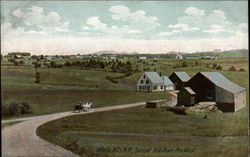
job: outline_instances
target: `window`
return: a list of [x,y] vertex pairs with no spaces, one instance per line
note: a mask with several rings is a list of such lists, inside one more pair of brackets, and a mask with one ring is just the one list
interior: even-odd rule
[[141,84],[143,84],[143,82],[145,81],[141,80]]
[[149,84],[149,80],[146,80],[146,84]]
[[157,85],[154,85],[153,88],[155,91],[157,89]]
[[163,89],[163,85],[161,85],[161,89]]
[[144,74],[143,78],[145,79],[146,78]]
[[139,86],[139,90],[142,90],[142,86]]

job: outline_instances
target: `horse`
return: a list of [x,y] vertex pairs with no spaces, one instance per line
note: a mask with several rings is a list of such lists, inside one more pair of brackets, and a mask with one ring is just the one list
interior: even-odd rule
[[80,105],[75,105],[74,110],[74,112],[79,111],[79,113],[82,109],[83,111],[83,107]]
[[92,103],[90,102],[88,102],[85,104],[81,106],[83,107],[84,111],[89,111],[91,107]]

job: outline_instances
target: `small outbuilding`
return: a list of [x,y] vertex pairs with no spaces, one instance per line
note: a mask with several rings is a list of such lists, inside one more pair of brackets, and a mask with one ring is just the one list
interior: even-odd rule
[[195,103],[195,99],[196,93],[189,87],[185,87],[177,93],[177,106],[183,106],[181,105],[188,106],[193,106]]
[[169,78],[173,83],[175,87],[176,90],[180,90],[185,87],[187,82],[189,81],[191,77],[185,72],[173,72],[170,76]]
[[164,83],[164,89],[165,91],[174,90],[175,88],[173,83],[169,78],[168,76],[162,76],[162,79]]

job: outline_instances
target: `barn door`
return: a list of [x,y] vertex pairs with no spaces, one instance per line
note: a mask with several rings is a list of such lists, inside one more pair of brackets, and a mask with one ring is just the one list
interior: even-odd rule
[[215,101],[215,95],[214,90],[210,89],[207,89],[205,92],[205,97],[207,101]]

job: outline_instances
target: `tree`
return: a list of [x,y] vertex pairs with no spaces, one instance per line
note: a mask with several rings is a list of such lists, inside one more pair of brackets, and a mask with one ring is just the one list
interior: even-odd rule
[[185,60],[182,65],[183,67],[187,67],[188,66]]
[[222,70],[223,69],[221,65],[220,65],[215,68],[218,70]]
[[234,66],[230,66],[232,67],[228,70],[231,71],[237,71],[237,70]]
[[22,60],[20,60],[19,64],[22,65],[26,63]]
[[214,70],[217,66],[217,64],[215,62],[213,65]]
[[21,114],[21,109],[20,104],[16,102],[11,102],[13,103],[9,104],[8,109],[9,114],[12,115],[17,115]]
[[246,70],[242,68],[240,68],[239,71],[241,72],[245,72]]
[[198,66],[198,62],[196,60],[195,65]]

